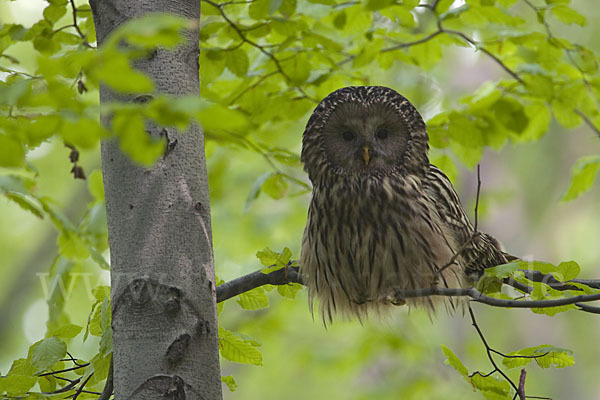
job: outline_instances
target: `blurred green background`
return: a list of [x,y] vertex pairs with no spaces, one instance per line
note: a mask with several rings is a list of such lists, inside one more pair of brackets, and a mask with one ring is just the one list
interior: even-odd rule
[[[234,300],[227,301],[219,319],[223,327],[245,334],[262,343],[263,368],[222,361],[222,375],[233,375],[240,387],[233,393],[224,387],[225,399],[433,399],[476,399],[481,397],[452,368],[444,364],[441,343],[453,349],[471,371],[487,372],[492,369],[468,316],[440,313],[431,320],[424,311],[398,308],[387,321],[337,322],[327,329],[309,313],[305,292],[292,301],[271,293],[271,308],[254,312],[242,310]],[[552,262],[575,260],[581,265],[583,278],[600,278],[600,185],[573,202],[558,202],[567,187],[574,161],[585,154],[600,154],[600,139],[585,125],[568,132],[553,123],[549,132],[536,143],[504,146],[500,152],[486,150],[481,163],[482,180],[480,229],[497,237],[511,254]],[[257,178],[272,169],[262,155],[235,145],[208,141],[206,147],[209,175],[216,275],[227,281],[261,267],[254,254],[266,246],[278,251],[287,246],[297,258],[309,200],[308,194],[294,195],[295,187],[280,201],[262,194],[246,209],[247,196]],[[528,394],[563,399],[600,399],[600,347],[600,319],[588,313],[569,312],[550,317],[525,310],[496,309],[476,304],[473,309],[490,345],[503,352],[546,343],[573,350],[576,364],[566,369],[542,369],[531,363],[527,369]],[[28,345],[44,336],[47,313],[42,281],[56,254],[56,234],[48,220],[40,220],[0,196],[0,248],[2,272],[0,283],[0,371],[6,373],[13,359],[24,356]],[[464,48],[444,52],[444,61],[426,74],[419,70],[395,68],[380,76],[370,76],[371,83],[390,86],[407,96],[427,118],[502,73],[496,65]],[[32,152],[27,158],[40,170],[38,193],[51,195],[74,221],[80,218],[90,197],[86,182],[71,179],[67,148],[59,141],[53,141]],[[73,301],[67,302],[72,324],[85,325],[92,302],[85,278],[94,286],[99,282],[108,282],[108,273],[84,262],[74,270],[82,274],[73,284]],[[600,12],[596,0],[578,0],[572,5],[589,18],[587,28],[556,27],[555,31],[599,52]],[[307,115],[279,131],[249,132],[250,140],[299,152]],[[0,19],[28,24],[40,18],[43,2],[31,0],[0,4]],[[466,208],[472,213],[476,188],[476,175],[456,162],[459,174],[454,184]],[[80,336],[70,343],[70,353],[85,360],[97,352],[94,336],[82,344]],[[88,174],[101,166],[97,149],[80,154],[81,164]],[[23,44],[21,60],[33,66],[32,49]],[[286,167],[289,174],[308,182],[299,165]],[[432,159],[449,152],[432,151]],[[510,374],[516,379],[517,369]]]

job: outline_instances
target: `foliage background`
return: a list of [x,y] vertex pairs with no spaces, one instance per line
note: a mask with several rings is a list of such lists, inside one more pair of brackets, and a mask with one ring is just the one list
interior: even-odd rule
[[[431,322],[424,312],[399,309],[386,321],[336,323],[327,330],[309,314],[303,290],[294,301],[269,293],[271,308],[257,311],[242,310],[234,300],[227,301],[220,316],[220,325],[259,341],[264,366],[258,367],[222,361],[223,375],[233,375],[240,387],[234,392],[225,391],[226,398],[323,398],[340,399],[433,398],[456,399],[481,398],[444,362],[441,343],[453,349],[471,370],[491,370],[467,316],[438,314]],[[219,113],[203,121],[208,133],[207,151],[216,267],[220,279],[229,280],[261,267],[254,253],[267,246],[279,250],[288,246],[297,257],[309,199],[302,186],[276,174],[253,202],[257,180],[274,170],[271,161],[285,174],[307,183],[294,154],[299,154],[302,131],[313,103],[307,99],[298,100],[299,106],[288,114],[274,98],[264,110],[256,111],[250,121],[230,128],[236,135],[216,129],[225,121]],[[582,277],[600,278],[600,187],[596,186],[573,202],[559,202],[570,182],[571,168],[580,156],[600,154],[600,140],[585,124],[568,131],[553,120],[546,135],[533,142],[508,142],[497,151],[486,148],[481,159],[483,185],[480,229],[496,236],[512,254],[553,262],[577,260],[582,268]],[[0,196],[0,250],[2,265],[0,285],[0,371],[6,372],[15,358],[24,357],[28,345],[44,337],[49,312],[37,272],[47,272],[56,254],[56,234],[48,219],[41,220]],[[600,320],[589,314],[570,312],[551,317],[526,310],[505,310],[475,305],[476,316],[490,344],[505,352],[546,343],[574,350],[576,365],[566,369],[541,369],[532,364],[527,370],[528,394],[548,395],[554,398],[597,398],[600,390],[597,340]],[[442,111],[458,107],[457,99],[475,92],[484,82],[506,76],[496,63],[469,48],[446,46],[438,63],[426,69],[400,61],[386,71],[372,64],[351,69],[359,77],[339,77],[316,88],[314,95],[323,96],[336,85],[360,82],[391,86],[411,99],[427,120]],[[82,218],[92,198],[86,182],[70,177],[69,150],[55,137],[28,153],[27,159],[37,168],[36,193],[50,196],[75,222]],[[551,19],[553,32],[598,52],[600,14],[594,0],[578,0],[571,5],[587,17],[587,26],[565,25]],[[431,158],[443,160],[467,209],[473,209],[476,183],[474,173],[456,157],[456,148],[434,149]],[[32,0],[0,4],[1,22],[17,22],[27,26],[39,20],[46,3]],[[73,301],[67,301],[65,312],[72,323],[84,326],[93,301],[81,279],[74,283]],[[219,101],[238,86],[234,73],[219,86],[203,81],[202,92],[208,98]],[[20,67],[32,72],[36,69],[36,53],[29,43],[16,44],[11,54],[21,61]],[[83,344],[79,336],[70,342],[70,353],[87,360],[97,352],[98,338],[91,337]],[[89,260],[78,262],[73,272],[90,273],[91,284],[108,281],[108,274]],[[88,174],[99,167],[98,145],[81,152],[80,163]],[[210,48],[229,42],[225,39],[203,41],[201,47]],[[278,77],[266,90],[279,88],[285,81]],[[210,32],[211,16],[206,15],[203,32]],[[310,10],[323,11],[312,3],[302,3]],[[261,60],[249,50],[253,63]],[[526,8],[518,6],[519,15],[526,14]],[[301,95],[295,92],[285,94],[290,98]],[[263,154],[252,149],[259,145]]]

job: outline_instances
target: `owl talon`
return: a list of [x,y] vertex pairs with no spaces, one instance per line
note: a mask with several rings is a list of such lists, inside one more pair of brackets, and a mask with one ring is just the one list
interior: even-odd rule
[[406,300],[401,298],[396,298],[391,300],[391,304],[395,305],[396,306],[401,306],[406,305]]
[[406,301],[404,298],[396,297],[395,295],[389,294],[391,295],[387,295],[384,299],[384,302],[397,306],[401,306],[406,305]]
[[354,299],[353,302],[358,305],[360,305],[373,301],[372,299],[367,296],[363,294],[360,294],[358,298]]

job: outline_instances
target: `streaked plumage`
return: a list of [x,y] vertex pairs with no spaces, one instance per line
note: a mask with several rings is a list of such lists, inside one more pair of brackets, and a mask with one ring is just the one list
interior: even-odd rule
[[[312,304],[317,297],[323,321],[331,321],[334,315],[363,318],[371,312],[379,313],[392,303],[404,304],[404,300],[394,298],[396,289],[416,289],[434,286],[449,287],[463,287],[470,283],[468,275],[476,276],[481,269],[506,262],[496,240],[484,233],[476,233],[471,240],[473,228],[450,182],[443,172],[428,162],[428,138],[424,122],[418,112],[408,100],[393,90],[385,87],[368,86],[343,88],[331,93],[317,107],[308,122],[303,138],[302,160],[314,188],[303,239],[301,259],[302,271]],[[429,296],[407,300],[410,305],[424,305],[432,310],[434,302]],[[453,264],[438,273],[439,269],[446,265],[461,247],[465,247]]]

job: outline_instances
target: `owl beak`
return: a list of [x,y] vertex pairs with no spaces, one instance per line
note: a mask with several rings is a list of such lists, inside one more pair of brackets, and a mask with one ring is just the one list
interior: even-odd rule
[[363,158],[365,162],[365,164],[367,167],[371,158],[371,151],[369,147],[365,146],[364,148],[363,146]]

